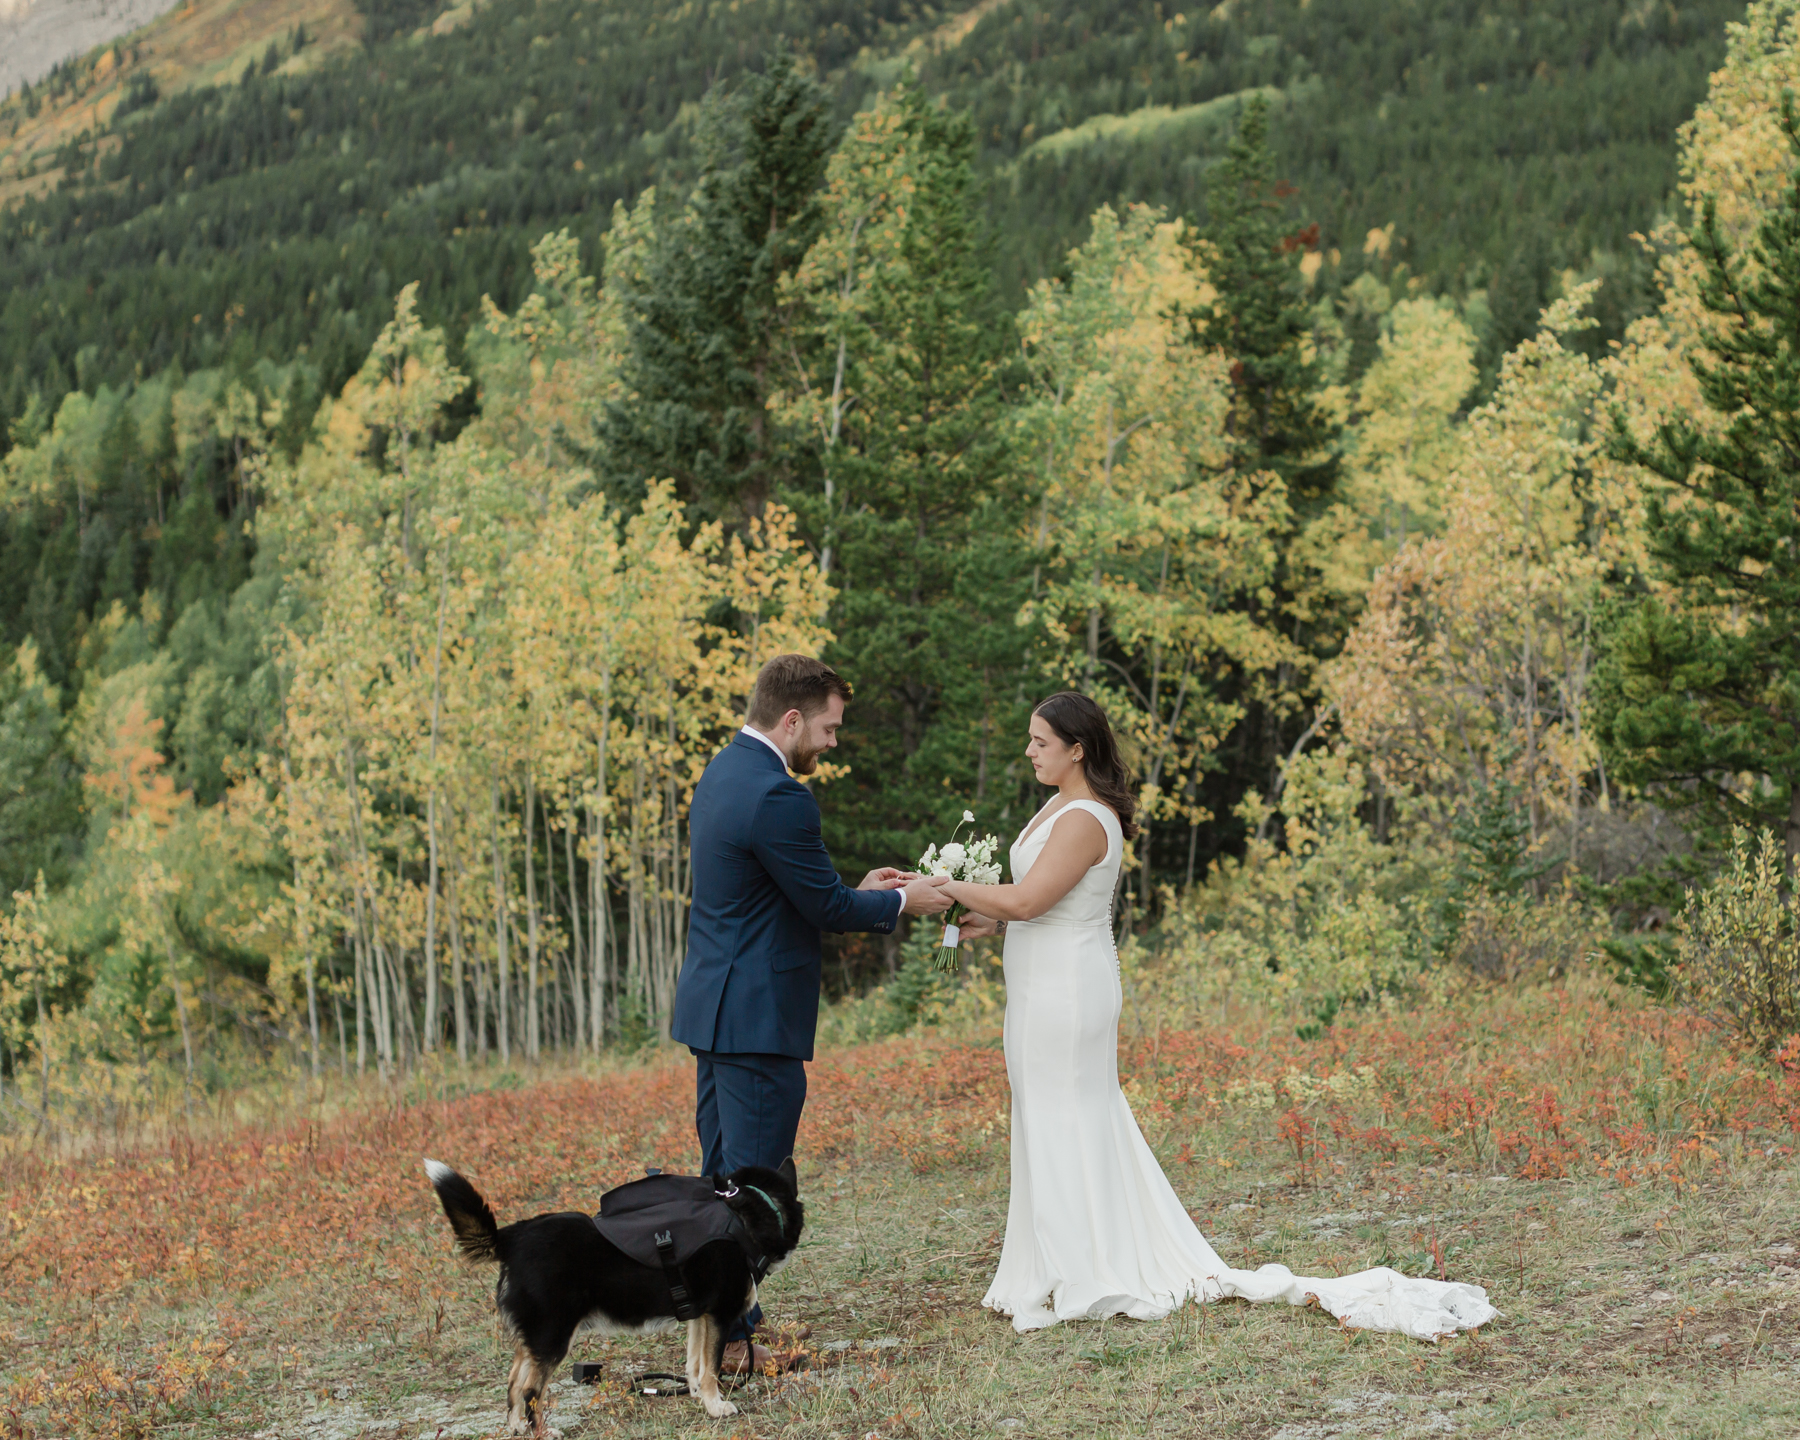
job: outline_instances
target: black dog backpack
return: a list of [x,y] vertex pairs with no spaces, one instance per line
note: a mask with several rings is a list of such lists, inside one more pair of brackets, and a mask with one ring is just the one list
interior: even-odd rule
[[[652,1170],[646,1177],[605,1192],[593,1221],[602,1236],[636,1263],[663,1270],[676,1317],[687,1322],[699,1314],[689,1298],[680,1267],[705,1245],[728,1239],[739,1246],[757,1283],[765,1278],[771,1263],[737,1211],[726,1201],[740,1193],[730,1182],[710,1177],[671,1175]],[[785,1216],[774,1199],[757,1193],[774,1211],[778,1224],[785,1226]]]

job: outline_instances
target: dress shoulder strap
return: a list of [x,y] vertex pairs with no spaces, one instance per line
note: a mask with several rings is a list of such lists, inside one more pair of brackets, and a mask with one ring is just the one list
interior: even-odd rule
[[1063,807],[1064,811],[1080,809],[1095,816],[1101,823],[1108,839],[1107,862],[1122,851],[1122,828],[1116,814],[1104,804],[1091,800],[1072,800]]

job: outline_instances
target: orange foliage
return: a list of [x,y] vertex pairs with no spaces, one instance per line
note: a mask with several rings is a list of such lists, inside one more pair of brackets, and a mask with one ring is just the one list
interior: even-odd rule
[[156,829],[168,826],[182,797],[175,792],[173,780],[161,770],[166,758],[154,747],[164,721],[150,715],[143,698],[134,698],[104,751],[105,765],[98,765],[83,776],[86,784],[97,792],[109,812],[121,815],[148,812]]
[[[1408,1161],[1532,1180],[1580,1174],[1628,1183],[1659,1178],[1681,1185],[1716,1167],[1726,1140],[1770,1158],[1791,1154],[1800,1125],[1800,1036],[1783,1048],[1772,1066],[1730,1050],[1703,1019],[1608,996],[1544,989],[1520,1001],[1533,1013],[1505,1024],[1476,1008],[1343,1016],[1321,1039],[1300,1040],[1286,1027],[1249,1025],[1164,1033],[1121,1044],[1120,1075],[1130,1078],[1134,1110],[1147,1133],[1185,1151],[1188,1161],[1208,1132],[1263,1159],[1286,1156],[1299,1183],[1311,1182],[1327,1163],[1367,1166]],[[815,1066],[802,1142],[814,1155],[899,1154],[920,1173],[980,1157],[1007,1134],[1004,1062],[998,1049],[908,1039],[825,1056]],[[1245,1124],[1242,1095],[1258,1086],[1275,1101],[1267,1123]],[[1369,1082],[1335,1097],[1326,1080],[1361,1073]]]
[[[243,1378],[244,1371],[233,1355],[231,1340],[213,1336],[152,1346],[145,1362],[124,1368],[96,1354],[81,1358],[66,1375],[54,1378],[42,1370],[13,1382],[8,1393],[14,1407],[45,1407],[74,1433],[104,1440],[134,1440],[151,1435],[178,1413],[216,1400]],[[11,1411],[10,1435],[31,1434],[18,1421],[16,1408]]]

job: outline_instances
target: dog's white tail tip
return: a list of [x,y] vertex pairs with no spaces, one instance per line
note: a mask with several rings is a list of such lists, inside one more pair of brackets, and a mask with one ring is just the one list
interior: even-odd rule
[[440,1184],[454,1176],[455,1172],[450,1166],[434,1159],[426,1158],[423,1163],[429,1179],[435,1185]]

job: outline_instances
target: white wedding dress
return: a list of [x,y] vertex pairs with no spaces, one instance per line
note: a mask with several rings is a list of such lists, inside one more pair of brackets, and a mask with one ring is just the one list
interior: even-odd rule
[[1011,1090],[1011,1191],[1002,1255],[983,1304],[1009,1317],[1021,1333],[1084,1317],[1160,1318],[1190,1299],[1316,1302],[1347,1326],[1400,1332],[1425,1340],[1486,1323],[1498,1315],[1481,1286],[1408,1277],[1384,1267],[1331,1279],[1302,1278],[1273,1263],[1251,1272],[1227,1267],[1196,1228],[1144,1139],[1117,1080],[1117,1036],[1122,997],[1110,912],[1124,841],[1113,811],[1093,801],[1073,801],[1029,830],[1010,850],[1014,881],[1023,880],[1061,815],[1078,808],[1098,817],[1108,836],[1108,851],[1062,900],[1035,921],[1009,923],[1005,943],[1005,1058]]

